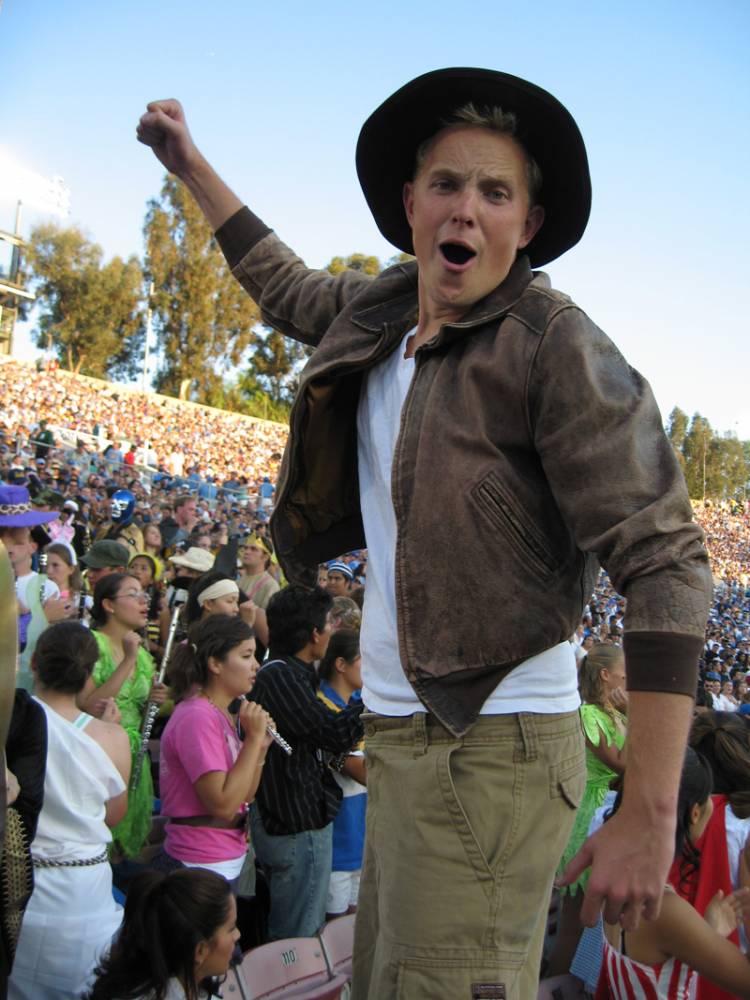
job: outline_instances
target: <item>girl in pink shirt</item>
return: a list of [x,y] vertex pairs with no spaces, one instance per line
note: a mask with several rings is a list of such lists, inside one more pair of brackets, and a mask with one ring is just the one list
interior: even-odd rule
[[242,701],[237,722],[245,732],[244,743],[238,736],[237,725],[229,710],[229,704],[252,689],[258,667],[253,630],[240,617],[218,614],[208,617],[191,628],[187,643],[178,648],[170,665],[170,685],[177,704],[161,739],[160,780],[163,814],[169,817],[164,848],[168,858],[187,867],[211,868],[231,882],[239,876],[246,853],[246,822],[248,805],[256,795],[270,738],[266,729],[274,723],[258,704]]

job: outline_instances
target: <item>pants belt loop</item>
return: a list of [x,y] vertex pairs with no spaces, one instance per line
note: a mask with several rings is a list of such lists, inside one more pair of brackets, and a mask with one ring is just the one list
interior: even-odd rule
[[527,762],[535,761],[538,757],[538,742],[536,729],[532,715],[528,713],[518,713],[518,719],[521,737],[523,744],[523,759]]
[[427,753],[428,743],[428,737],[426,723],[426,713],[422,712],[414,713],[413,720],[414,744],[414,756],[416,757]]

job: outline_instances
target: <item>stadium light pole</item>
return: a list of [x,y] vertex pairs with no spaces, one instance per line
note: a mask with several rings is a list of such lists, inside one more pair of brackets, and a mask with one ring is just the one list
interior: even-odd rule
[[150,345],[152,334],[152,314],[151,301],[154,290],[154,285],[152,280],[149,284],[147,303],[146,320],[146,329],[142,386],[143,393],[148,391],[148,366],[150,354]]

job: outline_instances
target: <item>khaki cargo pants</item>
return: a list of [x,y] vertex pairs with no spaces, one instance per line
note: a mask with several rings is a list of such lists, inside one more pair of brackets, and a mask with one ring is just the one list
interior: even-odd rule
[[535,1000],[550,893],[555,870],[568,839],[585,784],[584,744],[578,712],[554,715],[527,714],[481,717],[464,738],[458,740],[426,713],[397,719],[364,713],[368,776],[367,834],[355,934],[353,1000]]

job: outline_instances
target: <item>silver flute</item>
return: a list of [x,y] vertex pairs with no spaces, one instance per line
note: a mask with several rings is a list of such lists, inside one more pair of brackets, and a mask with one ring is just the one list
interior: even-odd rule
[[[156,716],[160,706],[153,702],[148,702],[141,730],[141,739],[137,755],[134,762],[128,791],[133,792],[139,783],[141,774]],[[177,591],[173,608],[167,640],[157,679],[158,684],[163,683],[170,657],[178,624],[179,615],[185,600],[179,598],[187,596],[185,591]]]
[[[291,755],[293,752],[293,748],[272,726],[268,725],[266,730],[273,740],[287,755]],[[247,701],[246,695],[240,696],[240,701]]]

